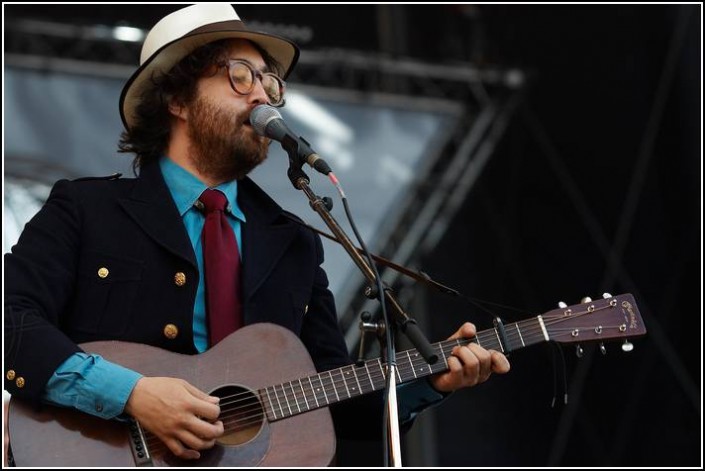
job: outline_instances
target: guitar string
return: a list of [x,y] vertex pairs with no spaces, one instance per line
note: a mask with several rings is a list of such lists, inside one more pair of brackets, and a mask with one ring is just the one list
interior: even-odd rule
[[[349,384],[354,386],[350,389],[357,390],[351,380],[356,378],[348,376],[352,371],[356,376],[362,367],[354,367],[351,365],[345,365],[347,366],[336,369],[330,371],[333,376],[333,383],[329,380],[325,379],[326,372],[311,376],[311,378],[317,377],[319,385],[324,387],[331,386],[342,392],[342,387]],[[286,388],[286,382],[279,385],[270,386],[272,393],[280,397],[282,393],[275,388],[278,386],[287,398],[291,398],[297,403],[299,403],[297,389],[301,389],[303,393],[300,398],[314,397],[326,400],[324,396],[313,392],[310,387],[306,387],[300,384],[297,388],[295,382],[299,380],[292,380]],[[426,375],[422,370],[425,365],[430,369],[433,368],[420,358],[416,351],[410,364],[407,357],[405,359],[406,352],[402,352],[398,355],[399,373],[406,377],[412,370],[425,376]],[[485,331],[479,332],[477,336],[481,339],[478,343],[487,345],[491,347],[499,348],[499,343],[494,332],[491,328],[490,331]],[[521,331],[526,338],[531,341],[544,339],[543,331],[539,325],[538,327],[525,328]],[[577,313],[569,318],[558,316],[548,317],[544,318],[544,325],[548,327],[589,313],[587,311],[584,313]],[[519,332],[510,331],[506,333],[508,340],[513,343],[519,344]],[[221,406],[238,402],[236,401],[224,402],[223,399],[229,399],[244,395],[249,395],[249,391],[229,396],[225,396],[221,398]],[[386,376],[383,372],[367,369],[374,378],[373,381],[381,381]],[[448,340],[435,345],[445,349],[449,346],[454,346],[458,342],[454,340],[448,341]],[[573,329],[566,329],[564,333],[559,333],[559,329],[553,328],[552,333],[559,336],[567,334],[573,331]],[[604,328],[614,327],[615,329],[619,326],[608,326]],[[469,340],[470,342],[475,341],[475,338]],[[371,364],[377,363],[374,359]],[[306,388],[312,392],[307,393]],[[347,380],[344,373],[347,373]],[[303,380],[309,378],[300,378]]]
[[[284,394],[284,400],[288,414],[284,409],[284,404],[279,404],[279,412],[271,405],[272,414],[276,420],[278,414],[281,418],[310,410],[311,406],[305,402],[309,397],[313,400],[319,398],[319,394],[316,394],[312,389],[308,394],[301,383],[298,388],[302,390],[301,395],[297,394],[295,387],[295,383],[293,381],[289,383],[288,392],[284,382],[280,386],[281,390]],[[425,366],[429,372],[434,373],[433,366],[429,365],[416,354],[410,363],[407,358],[400,366],[399,370],[406,378],[408,371],[415,370],[413,371],[422,370]],[[351,371],[356,373],[350,365],[334,370],[329,370],[337,376],[341,376],[341,379],[335,379],[330,385],[344,393],[341,385],[346,385],[346,391],[348,391],[348,397],[343,397],[344,400],[353,396],[347,387],[348,381],[343,375],[344,372],[348,373],[348,379]],[[225,396],[221,399],[228,399],[244,395],[249,396],[244,398],[233,401],[221,401],[221,408],[227,411],[234,411],[238,414],[238,407],[227,407],[242,401],[248,401],[251,403],[254,399],[250,392],[245,392],[229,396]],[[545,324],[549,326],[566,321],[568,318],[561,316],[553,316],[553,321],[550,316],[545,319]],[[524,336],[533,340],[534,333],[541,331],[541,335],[537,339],[543,339],[543,333],[539,326],[532,332],[528,329],[524,328]],[[497,340],[491,330],[489,334],[486,330],[477,334],[479,338],[485,333],[485,344],[490,340]],[[439,343],[437,346],[444,347],[454,346],[458,341],[453,340]],[[372,391],[358,390],[353,384],[352,389],[355,394],[364,394]],[[385,375],[381,372],[374,374],[374,380],[381,381]],[[274,385],[271,392],[281,399],[281,394]],[[583,313],[577,313],[570,318],[573,318],[590,313],[586,311]],[[327,406],[330,402],[326,396],[321,396],[320,399],[325,400]],[[438,370],[447,369],[447,363],[444,362],[444,367]],[[374,384],[370,384],[371,389],[375,391]],[[227,418],[227,415],[221,414],[220,418]],[[572,329],[566,329],[566,333],[572,332]],[[319,377],[319,383],[325,387]],[[518,332],[513,338],[518,339]],[[424,376],[428,373],[420,372]],[[553,332],[557,332],[557,329],[552,329]]]
[[[305,403],[307,398],[311,397],[312,389],[311,393],[307,393],[301,384],[299,387],[302,391],[300,398],[296,391],[294,382],[292,381],[289,385],[288,392],[284,382],[280,387],[284,394],[285,402],[287,402],[287,408],[289,411],[289,415],[302,412],[302,405],[304,410],[310,410],[310,405],[305,404],[300,401],[303,399]],[[426,366],[430,372],[434,372],[433,367],[421,359],[417,362],[415,357],[411,362],[405,361],[408,366],[401,364],[399,370],[406,376],[409,370],[418,370],[417,366]],[[347,380],[342,375],[343,371],[348,373],[351,371],[349,366],[345,366],[349,370],[345,371],[343,369],[331,370],[331,372],[335,372],[335,376],[341,376],[341,380],[335,380],[330,385],[342,391],[341,384],[348,384]],[[557,323],[563,322],[567,319],[561,316],[554,319],[553,323],[548,317],[546,324],[551,325]],[[287,415],[282,405],[279,406],[279,415],[283,416]],[[525,336],[531,338],[534,334],[526,329],[524,331]],[[228,402],[220,402],[223,407],[237,402],[239,401],[232,401]],[[385,376],[381,373],[375,373],[376,379],[379,380]],[[282,394],[276,390],[276,387],[272,387],[274,393],[278,398]],[[491,332],[485,340],[486,344],[488,339],[496,340]],[[357,394],[360,393],[353,385],[352,389]],[[275,419],[277,414],[276,409],[272,408]],[[457,342],[453,341],[445,341],[451,345]],[[353,396],[348,390],[348,398]],[[572,329],[567,329],[566,333],[572,332]],[[317,400],[319,395],[314,393],[314,396]],[[540,327],[535,329],[537,332],[541,330]],[[517,333],[514,338],[515,339],[519,338]],[[574,318],[580,314],[578,313],[571,318]],[[558,329],[551,329],[556,333]],[[324,399],[328,402],[326,397],[320,397]],[[544,338],[542,334],[539,338],[540,339]],[[422,370],[420,374],[425,375]],[[448,365],[444,365],[444,370]],[[286,401],[291,398],[291,402]],[[235,397],[238,395],[230,396],[231,397]],[[441,345],[447,347],[449,345]],[[362,393],[365,393],[364,389]],[[480,336],[481,333],[477,335]]]
[[[228,396],[224,396],[222,399],[231,399],[240,396],[247,395],[248,397],[227,402],[221,402],[221,410],[224,410],[219,417],[223,422],[227,431],[227,426],[235,424],[234,430],[246,428],[261,422],[265,415],[266,407],[261,404],[252,393],[248,391]],[[281,418],[305,412],[311,409],[310,405],[301,403],[294,389],[294,383],[292,380],[289,387],[291,393],[287,392],[284,386],[286,383],[279,385],[284,393],[285,401],[291,400],[294,404],[294,408],[291,407],[291,403],[287,402],[287,410],[291,411],[289,415],[286,415],[281,404],[279,410]],[[401,360],[398,371],[402,374],[402,369],[406,378],[408,372],[417,370],[416,366],[426,367],[430,373],[435,373],[434,366],[427,363],[416,352],[410,362],[408,357],[404,360],[405,351],[398,354],[398,361]],[[525,328],[521,330],[522,336],[532,340],[536,339],[541,340],[544,338],[543,330],[535,317],[517,322],[508,326],[524,324]],[[581,317],[612,306],[608,305],[602,308],[597,308],[593,311],[576,312],[570,316],[556,315],[548,316],[544,316],[544,327],[548,327]],[[321,379],[323,374],[329,373],[329,377],[334,372],[341,377],[340,381],[335,379],[329,384],[337,390],[341,384],[348,384],[342,373],[351,371],[356,373],[351,364],[343,367],[325,372],[310,377],[319,376],[319,383],[323,386]],[[470,342],[483,343],[487,344],[492,343],[499,347],[499,342],[493,329],[478,332],[475,338],[469,340]],[[453,347],[459,343],[460,339],[448,340],[435,344],[434,348],[443,350],[449,347]],[[385,376],[384,372],[375,372],[374,375],[366,368],[366,373],[370,376],[374,376],[373,382],[370,386],[374,385],[375,380],[383,380]],[[506,336],[511,343],[512,336],[515,341],[520,339],[519,332],[506,332]],[[301,399],[307,398],[311,397],[300,384],[302,391]],[[152,438],[162,443],[157,437],[148,432],[145,432],[151,436],[147,440],[148,443],[153,441]],[[244,406],[236,406],[232,407],[233,404],[249,400],[248,404]],[[276,420],[277,413],[270,401],[270,408]],[[559,335],[569,334],[575,329],[567,328],[564,333]],[[270,386],[273,390],[274,394],[279,397],[280,393],[276,391],[276,386]],[[444,362],[444,366],[437,371],[447,370],[447,362]],[[253,415],[242,415],[252,412],[253,407],[257,412]],[[357,390],[358,394],[365,394],[372,391],[361,391]],[[619,326],[603,326],[603,328],[619,328]],[[311,390],[314,398],[318,399],[318,395]],[[551,331],[553,333],[560,331],[554,327]],[[325,399],[327,404],[330,404],[326,396],[320,398]],[[379,363],[374,360],[370,360],[370,364]],[[230,420],[234,415],[237,416],[235,420]],[[352,397],[348,390],[348,398]],[[477,338],[480,338],[480,342],[477,342]],[[265,391],[270,388],[264,388]],[[360,369],[363,367],[355,367]]]

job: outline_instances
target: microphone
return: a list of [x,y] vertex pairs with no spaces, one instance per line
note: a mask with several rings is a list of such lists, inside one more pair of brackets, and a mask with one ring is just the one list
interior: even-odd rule
[[291,129],[287,126],[279,112],[274,107],[263,104],[255,107],[250,114],[250,122],[257,134],[280,142],[282,146],[291,156],[293,151],[299,160],[307,163],[316,170],[325,175],[331,174],[331,169],[327,163],[311,148],[309,143],[302,137],[297,137]]

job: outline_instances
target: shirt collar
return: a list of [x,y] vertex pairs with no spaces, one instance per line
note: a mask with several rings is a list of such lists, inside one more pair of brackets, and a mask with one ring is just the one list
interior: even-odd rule
[[[192,174],[165,156],[160,159],[160,165],[164,179],[169,189],[174,200],[180,215],[183,217],[186,212],[191,209],[203,191],[207,189],[207,186]],[[231,215],[245,223],[245,217],[237,203],[238,183],[236,179],[219,185],[214,188],[222,192],[226,196]]]

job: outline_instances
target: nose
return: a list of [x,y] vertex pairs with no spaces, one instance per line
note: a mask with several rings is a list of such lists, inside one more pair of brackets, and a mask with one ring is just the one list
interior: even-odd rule
[[254,87],[252,91],[248,96],[250,103],[259,104],[264,104],[268,103],[269,99],[265,91],[260,77],[255,77]]

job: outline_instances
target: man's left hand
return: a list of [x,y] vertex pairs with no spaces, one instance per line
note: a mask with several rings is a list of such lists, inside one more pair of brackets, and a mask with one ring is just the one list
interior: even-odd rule
[[[456,346],[452,351],[452,355],[447,360],[449,371],[432,376],[431,381],[434,388],[441,392],[451,392],[461,388],[474,386],[487,380],[492,372],[502,374],[507,373],[510,369],[509,361],[502,353],[492,350],[487,350],[476,343],[471,342],[463,346]],[[472,323],[466,322],[448,340],[460,338],[473,338],[476,334],[476,328]]]

